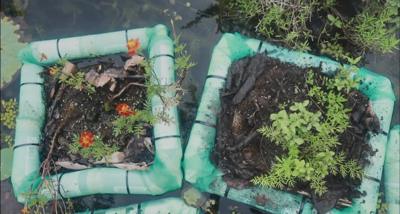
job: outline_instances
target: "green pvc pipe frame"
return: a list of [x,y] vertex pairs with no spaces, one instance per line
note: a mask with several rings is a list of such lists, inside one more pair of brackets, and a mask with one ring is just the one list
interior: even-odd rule
[[[21,203],[27,202],[26,194],[37,189],[42,179],[39,174],[40,167],[39,148],[41,141],[42,129],[45,118],[45,105],[43,97],[43,79],[39,76],[46,66],[51,65],[62,59],[78,59],[127,52],[127,40],[132,39],[139,39],[141,45],[140,49],[147,51],[152,64],[155,75],[161,85],[169,85],[175,81],[174,62],[174,51],[173,42],[169,36],[165,25],[157,25],[151,28],[142,28],[130,30],[44,41],[34,42],[20,52],[20,57],[23,62],[21,70],[21,80],[18,117],[17,117],[12,174],[11,180],[17,200]],[[154,162],[147,171],[129,171],[116,168],[95,168],[51,176],[46,179],[52,188],[41,188],[39,194],[46,196],[49,200],[53,198],[68,198],[93,194],[145,194],[158,195],[181,187],[182,177],[181,164],[182,152],[177,107],[172,107],[167,110],[168,117],[173,119],[167,124],[162,122],[155,123],[153,134],[156,152]],[[162,110],[162,100],[155,95],[152,99],[152,110],[155,115]]]
[[397,125],[392,128],[390,132],[389,137],[385,159],[384,170],[384,182],[385,202],[388,206],[387,213],[390,214],[395,214],[399,213],[400,209],[400,188],[399,184],[400,178],[400,159],[399,155],[400,151],[400,125]]
[[[269,188],[255,187],[239,190],[228,187],[221,177],[223,173],[213,165],[209,158],[215,142],[216,132],[217,116],[220,110],[220,97],[219,92],[224,86],[230,65],[235,61],[264,51],[269,57],[304,68],[321,66],[322,72],[327,73],[334,73],[341,64],[329,59],[300,52],[292,51],[258,40],[244,37],[239,34],[225,33],[214,48],[210,65],[201,100],[184,155],[184,165],[185,179],[201,190],[227,197],[234,200],[248,204],[273,213],[311,213],[313,209],[311,203],[301,195],[293,194]],[[331,213],[366,213],[375,212],[385,153],[387,138],[385,134],[371,135],[369,142],[376,153],[370,160],[371,164],[364,169],[364,178],[359,188],[361,192],[367,192],[365,196],[353,200],[352,207],[340,210],[333,209]],[[384,132],[388,132],[392,115],[395,98],[389,79],[374,73],[364,68],[360,68],[357,74],[364,82],[358,87],[360,91],[369,97],[374,111],[380,120],[381,127]],[[265,204],[258,204],[256,200],[257,196],[263,196],[267,199]]]
[[156,213],[160,213],[183,214],[200,214],[201,212],[199,209],[186,205],[184,201],[180,198],[176,198],[170,197],[172,198],[166,198],[148,202],[121,207],[101,210],[96,210],[93,212],[88,211],[79,213],[76,214],[131,214],[150,213],[148,214]]

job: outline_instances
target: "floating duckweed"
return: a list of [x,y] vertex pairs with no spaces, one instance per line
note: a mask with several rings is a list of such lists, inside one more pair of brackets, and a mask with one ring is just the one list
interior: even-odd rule
[[3,125],[9,129],[14,129],[15,127],[15,121],[17,112],[16,109],[16,99],[10,99],[8,100],[1,100],[1,116],[0,120],[2,125]]

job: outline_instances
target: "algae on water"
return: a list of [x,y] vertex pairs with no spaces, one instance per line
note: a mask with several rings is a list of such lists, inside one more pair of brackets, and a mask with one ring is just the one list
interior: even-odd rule
[[20,66],[20,63],[17,57],[19,50],[23,48],[27,44],[18,42],[19,36],[14,32],[19,29],[19,25],[14,25],[8,17],[2,17],[1,20],[1,60],[0,58],[1,64],[1,75],[0,88],[2,88],[11,81],[13,76],[16,72]]

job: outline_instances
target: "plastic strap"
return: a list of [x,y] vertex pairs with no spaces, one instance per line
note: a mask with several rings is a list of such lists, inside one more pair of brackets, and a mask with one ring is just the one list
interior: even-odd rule
[[35,84],[35,85],[39,85],[43,86],[45,84],[38,82],[23,82],[25,83],[21,83],[20,86],[20,87],[24,85]]
[[168,136],[163,136],[154,138],[154,141],[162,139],[171,138],[181,138],[181,136],[179,135],[166,135]]
[[41,144],[37,143],[31,143],[27,144],[23,144],[14,146],[13,149],[14,150],[21,147],[28,146],[38,146]]
[[61,180],[63,176],[65,173],[61,173],[61,174],[58,179],[58,183],[57,188],[59,194],[64,201],[65,199],[61,192]]
[[58,55],[60,59],[62,58],[61,55],[59,48],[59,43],[60,39],[57,39],[56,42],[56,47]]
[[127,194],[130,195],[131,194],[130,191],[128,183],[128,176],[129,172],[130,171],[126,170],[126,177],[125,182],[126,180],[125,184],[126,182],[126,186]]
[[172,55],[168,54],[157,54],[159,55],[155,55],[149,59],[155,59],[156,58],[165,56],[170,57],[173,59],[176,58]]
[[200,124],[206,126],[213,127],[211,128],[216,128],[216,125],[206,122],[198,120],[195,120],[194,123]]
[[227,78],[222,76],[216,75],[207,75],[206,79],[210,78],[214,78],[219,79],[226,81]]

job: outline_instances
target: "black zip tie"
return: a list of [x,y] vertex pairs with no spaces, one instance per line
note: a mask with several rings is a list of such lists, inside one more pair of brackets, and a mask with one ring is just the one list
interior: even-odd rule
[[302,199],[300,205],[299,212],[297,213],[302,213],[302,211],[303,211],[306,200],[306,197],[302,196]]
[[20,87],[24,85],[31,85],[29,84],[39,85],[43,86],[45,84],[38,82],[23,82],[25,83],[21,83],[20,86]]
[[13,149],[14,150],[21,147],[30,146],[38,146],[41,144],[37,143],[31,143],[27,144],[23,144],[14,146]]
[[260,41],[257,51],[257,53],[260,53],[263,43],[264,42]]
[[214,128],[216,128],[216,125],[206,122],[198,120],[195,120],[194,123],[195,123],[207,126]]
[[151,60],[156,58],[165,56],[170,57],[173,59],[175,59],[175,57],[173,55],[169,54],[157,54],[159,55],[155,55],[150,58]]
[[65,199],[61,192],[61,180],[63,176],[65,173],[61,173],[61,174],[58,179],[58,185],[57,186],[59,187],[57,187],[59,195],[60,195],[63,200],[65,200]]
[[127,169],[126,172],[126,179],[125,177],[126,182],[126,186],[127,194],[130,195],[131,194],[130,191],[128,183],[128,175],[129,171]]
[[181,136],[179,135],[166,135],[168,136],[163,136],[154,138],[154,141],[162,139],[171,138],[181,138]]
[[60,39],[57,39],[56,42],[56,47],[59,59],[63,58],[61,56],[61,54],[59,48],[59,43]]
[[227,188],[226,188],[224,193],[224,197],[227,197],[229,193],[230,189],[230,188],[228,185]]
[[364,176],[364,177],[370,180],[374,181],[378,183],[382,182],[381,181],[380,179],[365,175]]
[[125,37],[127,46],[128,44],[128,40],[129,42],[128,35],[128,31],[126,28],[125,33]]
[[206,79],[210,78],[214,78],[219,79],[226,81],[227,78],[222,76],[216,75],[207,75]]

